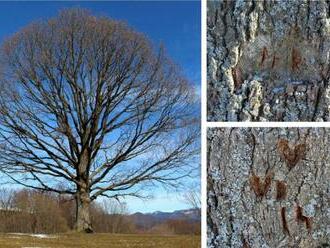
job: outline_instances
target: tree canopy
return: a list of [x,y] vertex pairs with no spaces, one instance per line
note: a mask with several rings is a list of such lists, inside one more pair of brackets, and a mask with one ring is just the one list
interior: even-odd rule
[[[189,176],[194,166],[198,152],[199,122],[199,114],[194,113],[194,91],[180,70],[165,53],[163,47],[156,50],[145,36],[135,31],[124,23],[104,17],[96,17],[81,9],[69,9],[61,12],[56,18],[32,23],[6,40],[1,48],[0,71],[1,75],[0,110],[0,170],[17,183],[37,189],[73,195],[77,200],[77,219],[83,219],[82,223],[90,223],[87,209],[90,202],[100,196],[117,197],[129,195],[141,197],[145,186],[159,183],[175,186],[182,177]],[[81,229],[87,229],[91,226],[80,224]]]

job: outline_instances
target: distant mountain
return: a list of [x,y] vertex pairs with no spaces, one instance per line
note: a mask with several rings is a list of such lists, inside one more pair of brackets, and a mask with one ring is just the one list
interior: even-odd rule
[[129,215],[130,219],[134,222],[137,227],[144,229],[148,229],[158,224],[160,224],[169,220],[184,220],[190,222],[200,222],[200,209],[187,209],[185,210],[179,210],[172,212],[164,212],[158,211],[150,213],[141,213],[139,212]]

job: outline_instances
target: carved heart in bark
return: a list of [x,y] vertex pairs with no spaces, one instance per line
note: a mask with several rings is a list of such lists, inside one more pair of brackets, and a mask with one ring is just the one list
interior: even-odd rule
[[292,149],[289,145],[289,143],[288,141],[284,139],[280,139],[277,144],[277,148],[283,160],[285,160],[285,161],[288,166],[290,171],[302,158],[306,157],[305,156],[306,150],[306,144],[301,144],[295,145]]
[[250,185],[257,197],[264,197],[270,189],[272,177],[273,177],[273,173],[271,172],[269,172],[265,177],[263,183],[259,177],[253,174],[250,178]]

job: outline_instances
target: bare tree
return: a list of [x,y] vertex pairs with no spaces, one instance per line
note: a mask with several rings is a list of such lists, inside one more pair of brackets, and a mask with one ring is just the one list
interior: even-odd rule
[[192,190],[188,191],[183,194],[183,198],[184,202],[188,204],[190,206],[195,209],[200,209],[201,207],[201,199],[200,192],[199,192],[195,190]]
[[14,190],[12,190],[5,188],[0,188],[0,210],[9,210],[13,208],[13,202]]
[[[183,201],[184,202],[189,206],[190,206],[199,219],[201,218],[201,194],[200,189],[198,190],[194,189],[196,190],[190,190],[185,192],[182,197]],[[199,188],[198,186],[197,189]],[[196,186],[195,187],[196,189]]]
[[105,213],[108,214],[117,214],[121,215],[128,214],[129,211],[128,210],[127,204],[124,202],[119,202],[113,199],[104,199],[100,204],[100,206]]
[[[10,214],[11,216],[11,222],[8,223],[8,227],[7,232],[21,232],[44,233],[56,233],[65,232],[69,230],[66,220],[62,214],[61,208],[59,208],[59,203],[56,196],[51,192],[43,192],[35,190],[27,189],[23,189],[11,194],[15,208],[14,210],[15,212]],[[68,208],[66,211],[70,211]]]
[[92,232],[89,209],[90,203],[100,196],[115,198],[131,195],[142,198],[145,187],[159,184],[175,186],[181,178],[191,175],[193,161],[198,153],[198,142],[199,118],[193,111],[194,101],[193,90],[180,71],[165,54],[162,48],[156,53],[146,38],[120,22],[101,17],[97,18],[80,9],[63,10],[55,19],[33,23],[6,40],[2,46],[1,57],[0,138],[0,152],[1,170],[15,182],[32,188],[72,195],[76,198],[76,227],[78,231]]
[[103,199],[103,201],[95,205],[94,216],[92,212],[92,214],[95,231],[101,232],[120,233],[129,233],[135,230],[135,226],[131,219],[129,215],[127,206],[125,202],[120,202],[114,199]]

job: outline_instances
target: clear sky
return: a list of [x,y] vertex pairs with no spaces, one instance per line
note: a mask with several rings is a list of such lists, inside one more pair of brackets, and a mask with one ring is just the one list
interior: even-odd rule
[[[0,41],[14,33],[32,21],[51,17],[56,15],[61,9],[72,7],[80,7],[88,9],[95,15],[99,15],[108,16],[112,18],[126,21],[130,26],[143,33],[155,44],[163,43],[169,56],[182,68],[186,76],[196,88],[198,94],[200,91],[200,81],[201,77],[200,70],[201,45],[200,2],[196,1],[166,1],[162,2],[158,1],[152,2],[151,1],[141,2],[136,1],[130,2],[116,1],[118,2],[81,2],[77,1],[73,2],[0,2]],[[158,189],[155,193],[155,199],[146,202],[141,200],[131,199],[127,201],[130,212],[170,211],[187,208],[187,206],[180,198],[178,194],[168,194]],[[200,109],[196,107],[196,112]]]
[[80,7],[89,9],[93,14],[100,15],[105,15],[115,19],[123,20],[139,31],[145,33],[155,44],[164,43],[168,53],[183,69],[187,77],[199,87],[200,83],[200,52],[201,48],[200,39],[200,18],[200,2],[196,1],[166,1],[162,2],[158,1],[151,2],[151,1],[140,2],[136,1],[128,2],[121,1],[113,2],[106,2],[102,1],[96,2],[64,2],[60,1],[56,2],[0,2],[0,41],[5,37],[12,34],[32,21],[50,17],[56,15],[60,9],[71,7]]

